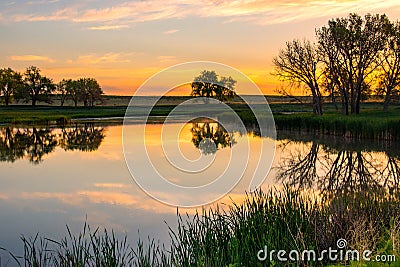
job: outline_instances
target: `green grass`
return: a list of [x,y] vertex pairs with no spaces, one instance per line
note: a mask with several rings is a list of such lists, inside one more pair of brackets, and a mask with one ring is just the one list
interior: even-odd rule
[[329,135],[345,136],[354,139],[396,140],[400,140],[400,109],[393,109],[388,112],[367,110],[358,115],[353,115],[345,116],[334,113],[329,113],[325,114],[321,117],[314,116],[310,114],[291,114],[289,115],[275,114],[274,117],[277,129],[284,130],[305,130],[309,132],[318,132],[322,134]]
[[[269,250],[276,249],[302,251],[312,249],[319,253],[329,247],[336,249],[336,241],[340,238],[345,238],[348,242],[346,249],[357,249],[361,251],[366,248],[373,250],[373,255],[393,253],[399,257],[400,233],[400,211],[399,198],[395,196],[378,196],[373,193],[344,196],[337,196],[333,199],[319,199],[286,187],[282,190],[272,190],[266,193],[259,191],[248,195],[242,203],[233,203],[224,209],[217,207],[191,215],[178,214],[178,228],[170,228],[170,244],[161,245],[150,238],[146,243],[139,240],[134,248],[129,245],[126,238],[117,239],[113,232],[93,230],[86,224],[80,234],[73,236],[69,230],[67,236],[59,241],[43,237],[22,238],[25,254],[20,258],[13,258],[23,266],[194,266],[278,266],[287,265],[287,262],[281,262],[276,258],[262,262],[257,259],[257,252],[267,246]],[[378,265],[369,265],[365,262],[330,262],[326,259],[320,262],[297,261],[290,264],[308,266],[338,264],[350,264],[350,266],[380,266]],[[400,266],[398,261],[389,266]]]

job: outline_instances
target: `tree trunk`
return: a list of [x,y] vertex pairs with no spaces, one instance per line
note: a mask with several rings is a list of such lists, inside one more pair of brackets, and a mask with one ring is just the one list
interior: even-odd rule
[[349,115],[349,108],[348,110],[349,103],[348,94],[345,92],[344,91],[343,97],[342,110],[342,114],[345,115]]
[[390,101],[391,90],[392,91],[390,88],[387,88],[387,91],[385,97],[383,108],[384,111],[387,111],[389,107]]
[[32,98],[32,107],[35,107],[36,105],[36,98]]

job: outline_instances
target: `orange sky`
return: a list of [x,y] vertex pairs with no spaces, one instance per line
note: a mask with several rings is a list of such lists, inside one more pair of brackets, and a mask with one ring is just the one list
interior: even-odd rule
[[[130,95],[147,79],[162,69],[173,65],[190,61],[213,61],[232,66],[249,76],[262,90],[265,94],[273,94],[283,85],[270,74],[273,70],[271,61],[285,42],[298,38],[314,39],[314,30],[326,24],[330,18],[345,16],[350,12],[356,12],[362,15],[368,13],[386,13],[392,21],[400,18],[400,3],[396,0],[377,1],[367,0],[331,0],[317,1],[313,0],[231,1],[192,0],[176,1],[150,0],[146,1],[64,0],[12,0],[0,2],[0,30],[3,37],[0,43],[0,67],[11,67],[20,71],[31,65],[39,66],[43,73],[57,82],[63,78],[93,77],[97,79],[107,94]],[[246,93],[245,88],[237,88],[239,93]]]

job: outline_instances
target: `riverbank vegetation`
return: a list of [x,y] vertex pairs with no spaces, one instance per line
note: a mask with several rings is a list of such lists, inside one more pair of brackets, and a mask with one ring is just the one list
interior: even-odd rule
[[[288,103],[274,103],[270,104],[274,117],[276,128],[279,130],[299,130],[311,133],[317,133],[335,136],[342,136],[353,139],[396,140],[400,140],[400,108],[396,106],[391,107],[388,111],[377,110],[383,104],[374,102],[370,102],[363,105],[361,114],[345,116],[336,114],[333,104],[326,106],[327,112],[322,116],[313,116],[308,105]],[[95,120],[99,118],[108,119],[112,119],[121,122],[126,113],[126,106],[96,106],[90,109],[83,107],[79,107],[67,106],[63,107],[45,106],[38,106],[34,108],[27,106],[0,106],[0,122],[4,124],[56,124],[63,125],[67,124],[73,120]],[[165,97],[152,109],[151,116],[166,116],[180,103],[187,98]],[[256,123],[254,116],[247,106],[238,102],[228,102],[246,124]],[[217,108],[214,111],[209,105],[199,104],[197,109],[192,112],[197,112],[201,109],[208,111],[213,116],[219,116]],[[143,116],[144,114],[142,107],[138,106],[130,116]]]
[[[352,258],[334,261],[326,257],[318,261],[304,259],[279,261],[276,252],[270,260],[269,254],[263,262],[256,257],[259,251],[268,248],[268,252],[282,250],[289,251],[293,250],[301,252],[305,250],[314,250],[319,257],[324,249],[338,249],[337,243],[338,239],[346,239],[347,245],[342,249],[363,251],[367,249],[372,251],[371,259],[377,255],[394,255],[400,258],[400,208],[398,195],[389,195],[383,197],[376,192],[359,192],[353,195],[338,194],[332,198],[319,198],[311,193],[301,193],[286,186],[282,189],[272,189],[266,193],[259,191],[247,195],[242,203],[233,203],[228,206],[209,208],[193,215],[178,214],[178,228],[170,228],[170,244],[161,244],[150,239],[147,243],[139,240],[134,247],[128,243],[126,237],[117,238],[113,231],[92,229],[86,224],[80,234],[74,236],[68,228],[67,236],[60,240],[54,240],[50,237],[35,236],[30,238],[22,237],[24,255],[20,257],[13,254],[10,260],[18,261],[21,266],[198,266],[282,266],[288,263],[307,266],[314,265],[362,263],[366,266],[376,266],[361,259],[359,262]],[[399,266],[399,261],[390,263],[390,266]]]

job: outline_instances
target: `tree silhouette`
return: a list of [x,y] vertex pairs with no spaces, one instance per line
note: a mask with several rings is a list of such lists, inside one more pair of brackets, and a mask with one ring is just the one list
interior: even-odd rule
[[294,40],[294,41],[286,43],[286,47],[280,51],[278,56],[273,59],[273,63],[275,66],[275,75],[284,81],[288,81],[292,83],[303,83],[310,89],[312,96],[314,114],[321,116],[322,114],[322,96],[320,86],[322,79],[322,72],[319,72],[318,64],[319,66],[322,62],[321,57],[314,44],[312,44],[308,41],[301,42],[298,40]]
[[227,100],[233,98],[235,95],[235,89],[236,81],[231,77],[222,77],[218,80],[218,76],[215,71],[203,70],[200,75],[195,77],[191,85],[192,89],[191,96],[198,96],[210,98],[211,97],[215,98],[221,101]]
[[10,68],[3,68],[5,69],[0,69],[0,94],[2,94],[4,99],[5,105],[8,106],[11,102],[13,94],[18,90],[22,88],[23,84],[22,77],[18,72],[16,72]]
[[50,97],[51,93],[55,90],[55,86],[50,78],[45,77],[40,74],[40,69],[34,66],[29,66],[26,70],[24,74],[24,86],[20,88],[16,91],[14,96],[16,100],[22,100],[27,103],[27,102],[31,101],[33,107],[35,107],[38,102],[43,102],[50,103],[52,102]]
[[339,91],[342,97],[342,112],[347,115],[350,107],[350,112],[357,114],[360,112],[360,104],[365,87],[365,84],[369,83],[368,79],[372,77],[379,66],[378,58],[380,53],[384,50],[385,44],[387,40],[386,31],[389,21],[386,15],[372,15],[368,14],[363,18],[356,14],[351,14],[346,18],[340,18],[329,20],[328,25],[317,30],[317,35],[319,46],[319,51],[323,57],[326,69],[326,73],[330,74],[330,79]]

